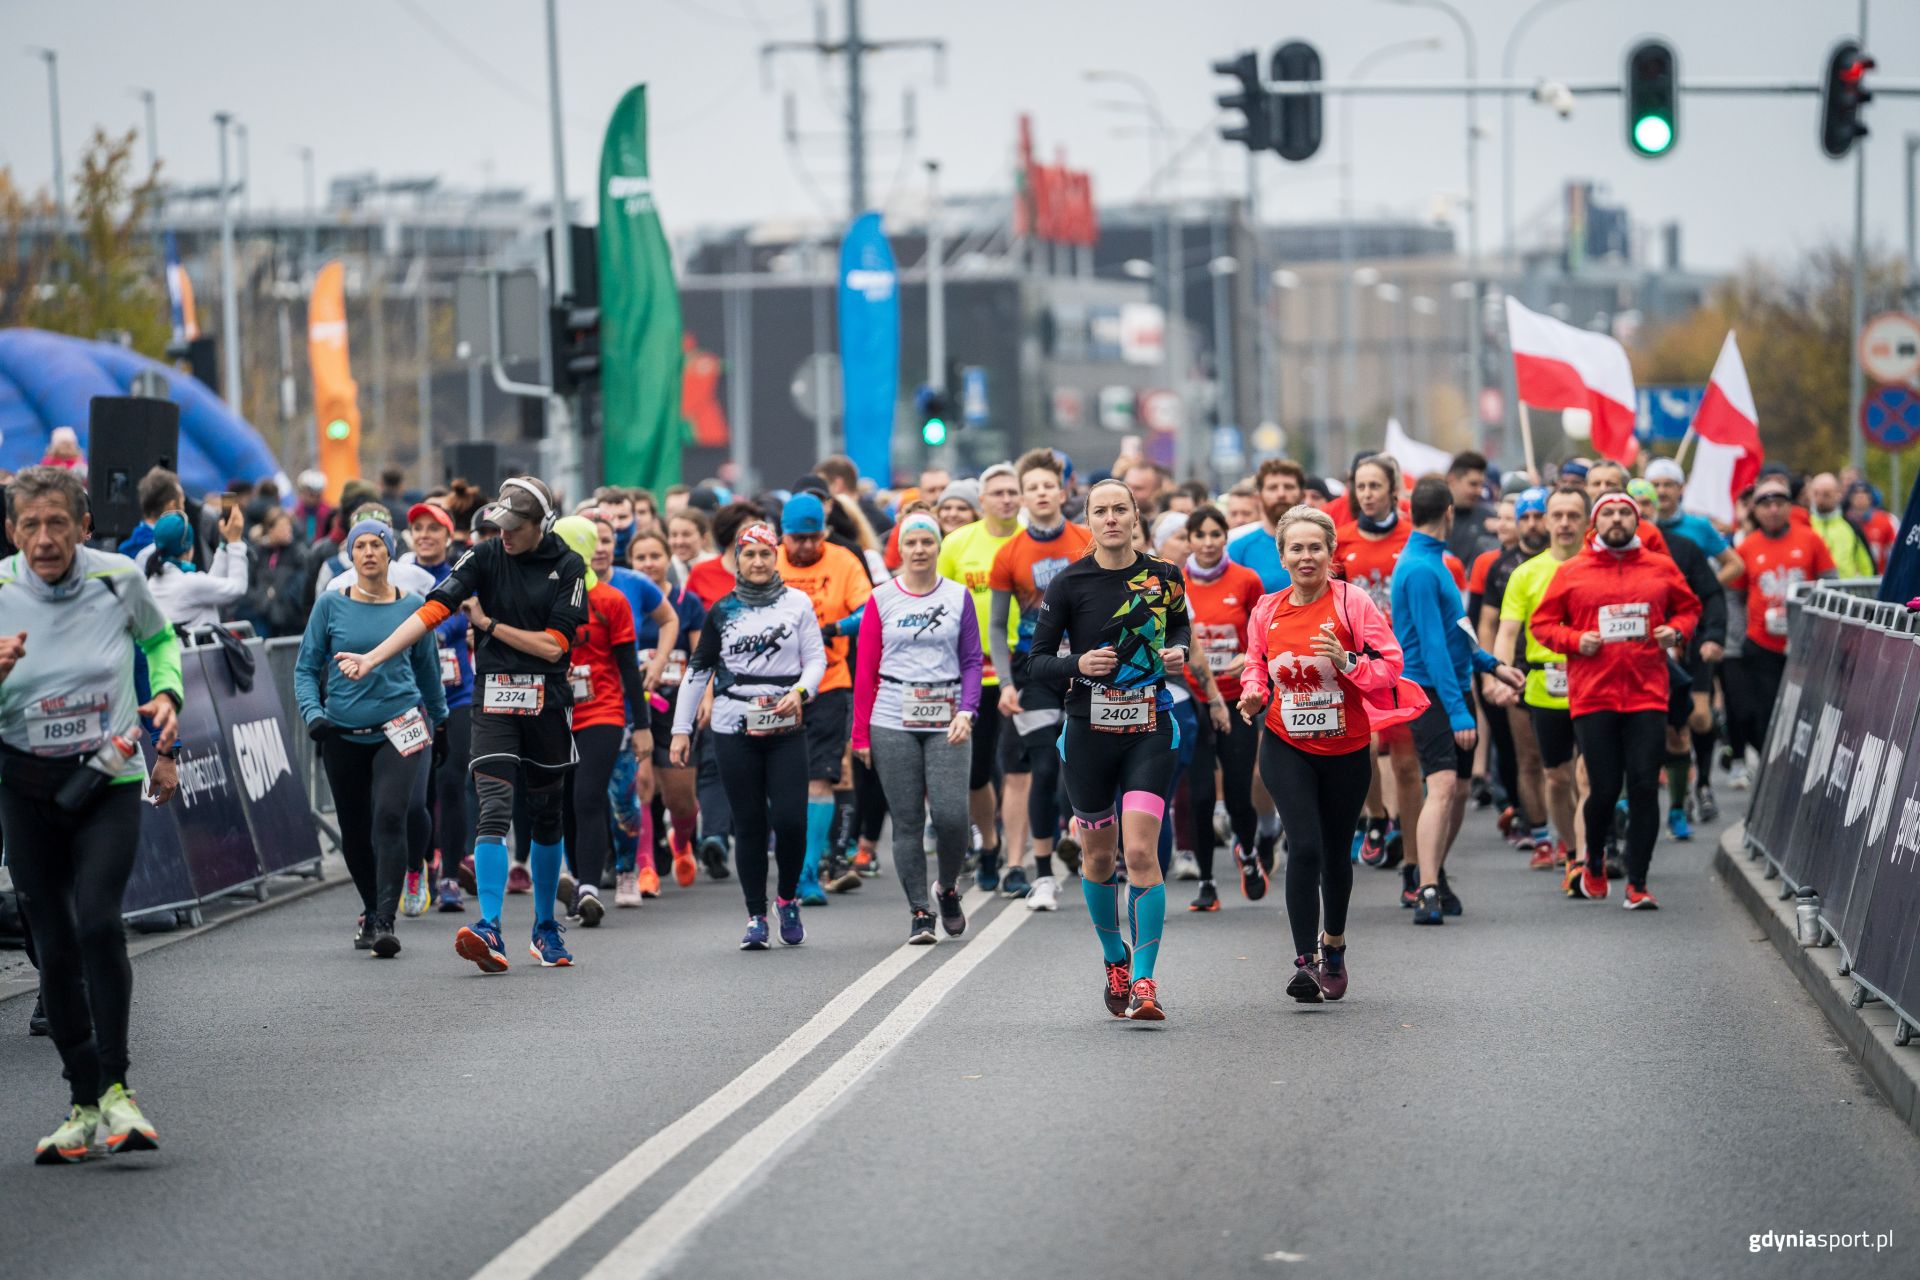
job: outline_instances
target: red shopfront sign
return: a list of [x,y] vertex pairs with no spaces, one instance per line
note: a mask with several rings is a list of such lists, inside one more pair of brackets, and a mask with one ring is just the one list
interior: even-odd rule
[[1089,173],[1066,168],[1063,151],[1057,154],[1058,163],[1051,165],[1039,164],[1034,158],[1030,115],[1022,114],[1019,119],[1020,192],[1015,204],[1015,234],[1054,243],[1091,246],[1098,241],[1098,224]]

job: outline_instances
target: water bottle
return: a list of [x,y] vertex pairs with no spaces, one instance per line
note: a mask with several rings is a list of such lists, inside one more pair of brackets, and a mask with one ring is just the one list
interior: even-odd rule
[[1822,905],[1817,893],[1810,889],[1803,889],[1797,896],[1795,905],[1797,942],[1804,947],[1814,947],[1820,944],[1823,932],[1819,917]]
[[89,803],[100,788],[120,774],[137,749],[136,741],[120,735],[111,735],[98,751],[73,773],[56,794],[55,803],[63,811],[76,812]]

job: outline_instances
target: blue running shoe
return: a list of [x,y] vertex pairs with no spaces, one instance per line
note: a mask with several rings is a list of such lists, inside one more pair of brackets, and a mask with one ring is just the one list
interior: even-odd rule
[[801,919],[800,909],[803,900],[780,900],[776,904],[779,921],[779,932],[782,943],[789,946],[797,946],[804,942],[806,934]]
[[763,915],[750,916],[747,930],[740,944],[740,949],[744,951],[764,951],[770,948],[770,931],[768,919]]
[[[999,849],[991,851],[979,851],[975,877],[977,888],[988,893],[1000,890],[1002,885],[1002,878],[999,866],[1000,858]],[[1018,870],[1007,872],[1009,881]]]
[[1009,899],[1019,899],[1027,897],[1031,890],[1031,884],[1024,867],[1015,867],[1007,871],[999,886],[1000,895]]
[[573,958],[561,939],[564,928],[555,921],[549,920],[536,925],[533,930],[528,952],[544,967],[572,967]]
[[455,949],[457,954],[477,965],[484,974],[504,973],[509,967],[504,951],[504,943],[497,922],[483,919],[470,926],[463,926],[456,932]]
[[1350,862],[1359,864],[1366,839],[1366,833],[1364,829],[1356,829],[1353,835],[1350,851]]
[[438,886],[438,910],[443,913],[459,913],[465,911],[465,901],[463,892],[457,880],[453,879],[441,879]]
[[1692,836],[1691,828],[1685,808],[1671,808],[1668,817],[1668,828],[1673,839],[1677,841],[1690,841]]

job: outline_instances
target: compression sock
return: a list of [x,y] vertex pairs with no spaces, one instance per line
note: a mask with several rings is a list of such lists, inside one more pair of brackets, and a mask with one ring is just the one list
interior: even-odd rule
[[843,854],[857,843],[858,812],[856,802],[856,791],[852,788],[839,788],[832,791],[832,821],[826,847]]
[[1133,946],[1131,978],[1135,981],[1153,978],[1158,949],[1165,924],[1166,895],[1164,882],[1145,889],[1128,886],[1128,911],[1134,942]]
[[533,881],[535,925],[554,921],[557,891],[565,846],[561,843],[546,843],[535,841],[530,846],[530,870]]
[[810,798],[807,807],[806,848],[802,873],[802,887],[817,886],[820,861],[827,844],[836,806],[834,800]]
[[1688,796],[1689,772],[1692,762],[1691,756],[1687,752],[1668,754],[1666,763],[1670,808],[1685,810]]
[[1704,733],[1694,732],[1691,736],[1693,750],[1699,785],[1709,785],[1712,774],[1713,753],[1717,735],[1715,729],[1711,728]]
[[1106,882],[1095,882],[1084,876],[1081,881],[1083,897],[1100,943],[1105,961],[1111,964],[1125,963],[1127,959],[1127,947],[1122,937],[1119,904],[1118,868]]
[[1035,878],[1052,878],[1053,874],[1052,853],[1036,853],[1034,855]]
[[638,812],[638,829],[636,845],[637,865],[655,869],[658,867],[654,820],[650,805],[640,805]]
[[482,918],[497,924],[501,919],[510,859],[507,847],[503,841],[480,839],[474,845],[474,869],[476,890]]

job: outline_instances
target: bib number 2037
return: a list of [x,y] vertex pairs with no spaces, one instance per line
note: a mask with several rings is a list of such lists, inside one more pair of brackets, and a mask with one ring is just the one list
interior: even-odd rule
[[1096,685],[1092,688],[1090,698],[1090,724],[1093,729],[1104,732],[1139,733],[1152,731],[1155,724],[1155,692],[1152,688],[1128,690]]

